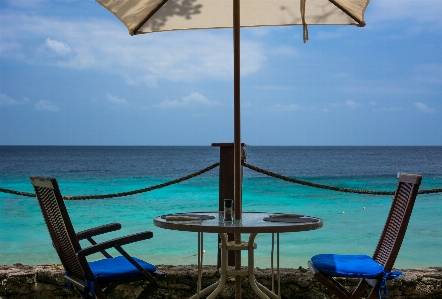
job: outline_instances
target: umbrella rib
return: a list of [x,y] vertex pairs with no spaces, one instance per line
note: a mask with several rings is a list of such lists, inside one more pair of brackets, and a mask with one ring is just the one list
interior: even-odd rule
[[133,31],[129,33],[132,35],[136,35],[138,34],[138,30],[153,16],[156,12],[164,6],[168,0],[163,0],[162,2],[157,5],[157,7],[150,12],[133,30]]
[[[360,20],[352,14],[344,7],[338,3],[334,0],[328,0],[344,12],[350,17],[357,22],[358,22],[359,25],[356,26],[360,27],[364,27],[366,24],[364,20],[365,19]],[[369,3],[369,1],[368,0],[362,12],[362,19],[364,16],[364,14],[367,7]]]

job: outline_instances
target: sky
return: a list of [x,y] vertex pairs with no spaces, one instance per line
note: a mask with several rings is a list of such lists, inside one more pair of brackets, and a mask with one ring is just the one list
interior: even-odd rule
[[[93,0],[1,0],[0,5],[0,145],[198,145],[209,146],[213,143],[233,142],[233,38],[231,29],[177,31],[130,36],[125,26],[107,10]],[[366,26],[362,28],[351,26],[309,26],[309,41],[304,44],[300,26],[247,28],[241,30],[241,139],[248,145],[339,146],[365,146],[442,145],[442,0],[371,0],[365,15]]]

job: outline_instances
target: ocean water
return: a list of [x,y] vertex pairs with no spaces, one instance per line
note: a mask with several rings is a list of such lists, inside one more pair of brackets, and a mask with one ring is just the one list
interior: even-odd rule
[[[30,175],[51,176],[57,178],[63,195],[90,195],[115,193],[135,190],[166,182],[197,171],[219,161],[219,147],[86,147],[0,146],[0,187],[25,192],[34,192],[29,180]],[[307,261],[312,255],[320,253],[362,253],[371,255],[377,243],[390,207],[392,196],[365,195],[332,191],[298,185],[266,176],[244,168],[243,189],[243,211],[282,212],[299,213],[320,217],[324,222],[323,228],[312,231],[280,234],[281,267],[306,267]],[[357,189],[395,191],[397,183],[396,172],[423,174],[421,190],[442,188],[442,147],[269,147],[247,146],[247,163],[290,177],[327,185]],[[160,229],[153,225],[153,217],[169,213],[196,211],[216,211],[218,204],[218,167],[211,171],[190,180],[161,189],[136,195],[111,199],[75,201],[65,202],[76,231],[112,222],[119,222],[124,226],[120,231],[97,237],[98,241],[146,230],[153,231],[155,238],[125,246],[130,253],[156,264],[196,264],[197,234]],[[36,199],[0,192],[0,264],[36,264],[59,263],[51,242]],[[395,266],[402,269],[436,266],[442,266],[442,193],[418,195],[404,241]],[[259,234],[256,240],[255,265],[262,268],[270,267],[271,235]],[[217,238],[215,234],[204,234],[204,264],[216,264]]]

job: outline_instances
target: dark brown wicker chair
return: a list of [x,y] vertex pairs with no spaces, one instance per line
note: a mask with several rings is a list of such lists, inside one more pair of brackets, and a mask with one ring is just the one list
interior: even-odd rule
[[[386,294],[386,279],[393,278],[397,278],[401,273],[396,271],[392,271],[393,266],[399,252],[408,224],[417,194],[422,178],[420,175],[402,174],[399,179],[398,185],[387,220],[383,231],[377,246],[372,257],[357,255],[342,255],[322,254],[314,256],[308,263],[310,269],[316,279],[320,282],[330,291],[339,298],[361,298],[365,291],[369,291],[367,298],[376,298],[381,295],[381,288]],[[352,277],[361,279],[356,288],[351,292],[336,280],[335,277]]]
[[[94,240],[94,236],[121,229],[121,224],[113,223],[75,233],[56,180],[55,178],[31,177],[31,182],[34,188],[55,249],[66,271],[65,278],[69,287],[73,286],[80,291],[83,298],[92,298],[107,299],[106,295],[113,291],[118,285],[136,281],[149,281],[137,298],[146,298],[157,289],[157,276],[164,274],[158,271],[155,266],[133,257],[129,256],[121,246],[153,237],[153,233],[148,231],[130,235],[97,244]],[[106,258],[98,261],[88,262],[86,257],[100,251]],[[106,250],[114,247],[122,256],[112,257]],[[92,245],[86,248],[82,249],[78,240],[87,239]]]

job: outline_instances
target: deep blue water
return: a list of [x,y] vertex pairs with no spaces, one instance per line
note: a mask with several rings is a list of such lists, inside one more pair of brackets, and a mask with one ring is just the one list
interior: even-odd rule
[[[36,175],[57,177],[63,195],[86,195],[124,192],[148,187],[187,175],[219,161],[219,149],[214,147],[88,147],[0,146],[0,187],[25,192],[33,192],[28,176]],[[302,186],[268,177],[245,168],[243,183],[243,211],[291,212],[313,215],[324,219],[324,228],[315,231],[281,235],[282,266],[291,267],[306,266],[306,261],[311,255],[323,252],[350,253],[359,252],[371,255],[377,242],[391,202],[391,196],[364,195],[338,192]],[[247,146],[248,163],[287,176],[322,184],[358,189],[394,191],[397,183],[396,172],[419,173],[424,177],[421,189],[442,188],[442,147],[263,147]],[[216,210],[218,199],[218,168],[209,172],[185,182],[147,193],[113,199],[66,202],[75,228],[80,230],[110,222],[120,222],[124,226],[121,232],[111,234],[112,237],[148,229],[154,232],[154,239],[128,246],[128,250],[157,264],[185,264],[196,263],[196,234],[164,230],[155,227],[152,220],[156,215],[193,210]],[[29,264],[58,263],[35,198],[0,193],[0,264],[24,263]],[[407,268],[442,266],[442,258],[439,252],[442,247],[442,193],[418,196],[404,243],[396,263],[396,267]],[[268,267],[269,235],[259,235],[256,241],[258,248],[256,252],[258,267]],[[209,234],[205,239],[205,264],[216,264],[216,237]]]

